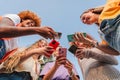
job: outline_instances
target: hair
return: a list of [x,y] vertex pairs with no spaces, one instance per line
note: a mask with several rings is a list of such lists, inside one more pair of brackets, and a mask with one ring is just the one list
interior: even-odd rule
[[18,13],[18,15],[21,19],[21,23],[23,19],[24,20],[30,19],[34,21],[35,22],[35,26],[40,26],[41,24],[41,18],[37,16],[38,15],[33,12],[28,10],[24,11],[20,11],[22,12]]
[[[89,12],[93,12],[92,13],[100,15],[102,12],[104,8],[104,6],[100,7],[94,8],[91,8],[83,12],[80,16],[80,19],[83,15],[84,14]],[[98,23],[94,23],[98,25],[100,24]]]

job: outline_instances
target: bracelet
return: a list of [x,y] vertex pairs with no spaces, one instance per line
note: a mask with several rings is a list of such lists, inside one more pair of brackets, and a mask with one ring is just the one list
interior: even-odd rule
[[97,41],[93,41],[90,45],[92,47],[98,47],[99,43]]
[[73,71],[71,71],[70,76],[71,78],[74,74]]
[[97,41],[95,44],[95,47],[98,47],[99,45],[99,43]]

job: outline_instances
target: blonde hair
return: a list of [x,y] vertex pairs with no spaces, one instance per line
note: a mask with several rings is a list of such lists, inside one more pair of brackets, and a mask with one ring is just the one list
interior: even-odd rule
[[20,11],[22,12],[18,13],[18,15],[21,19],[21,23],[23,19],[24,20],[30,19],[34,21],[35,22],[35,26],[40,26],[41,24],[41,18],[37,16],[38,15],[33,12],[28,10],[24,11]]

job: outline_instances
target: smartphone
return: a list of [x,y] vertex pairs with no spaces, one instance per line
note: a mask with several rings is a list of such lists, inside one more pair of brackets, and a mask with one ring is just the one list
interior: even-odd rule
[[88,35],[86,33],[82,33],[84,36],[85,37]]
[[66,57],[67,52],[67,48],[59,48],[59,55],[62,55]]
[[62,35],[62,33],[60,32],[56,32],[57,36],[56,34],[55,39],[60,39]]
[[[49,46],[52,46],[55,51],[56,49],[59,45],[61,43],[57,42],[59,41],[53,40],[49,43]],[[52,51],[48,52],[51,54],[54,52]],[[49,55],[48,57],[50,57]]]
[[70,48],[68,49],[72,54],[76,54],[75,53],[78,48],[74,45],[70,46]]
[[70,34],[72,35],[67,35],[68,41],[70,42],[74,42],[75,41],[74,38],[74,34]]

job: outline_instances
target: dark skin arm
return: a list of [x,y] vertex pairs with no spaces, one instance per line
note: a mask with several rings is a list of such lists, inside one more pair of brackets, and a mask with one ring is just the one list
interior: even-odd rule
[[12,27],[8,26],[10,27],[0,27],[0,38],[9,38],[23,36],[27,35],[38,34],[34,31],[38,28],[37,27],[35,28],[32,27],[28,28],[30,27],[25,28],[19,27]]
[[55,31],[51,28],[47,26],[43,27],[14,27],[14,25],[12,21],[8,18],[3,18],[1,22],[0,20],[0,38],[9,38],[23,36],[28,35],[37,34],[41,36],[42,36],[47,39],[50,38],[50,39],[54,38],[55,34],[56,35]]

